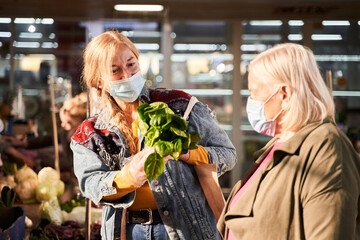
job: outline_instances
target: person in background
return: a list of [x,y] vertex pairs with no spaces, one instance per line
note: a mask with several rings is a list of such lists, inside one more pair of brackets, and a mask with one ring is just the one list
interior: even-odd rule
[[356,223],[359,219],[360,159],[346,135],[334,123],[334,101],[321,75],[312,51],[298,44],[286,43],[280,44],[261,53],[249,64],[248,87],[250,93],[246,108],[249,121],[256,132],[273,137],[262,149],[255,153],[256,163],[233,188],[218,223],[218,228],[224,239],[355,239]]
[[163,175],[152,181],[147,180],[144,170],[144,163],[151,150],[144,148],[143,139],[137,128],[138,117],[137,108],[141,103],[164,102],[177,114],[183,116],[191,96],[183,91],[163,89],[150,89],[145,86],[145,79],[141,76],[138,51],[130,40],[117,31],[108,31],[91,40],[84,52],[84,63],[83,78],[88,88],[95,88],[104,105],[102,112],[84,121],[72,137],[71,148],[74,153],[74,169],[82,193],[96,204],[103,206],[103,217],[101,234],[103,239],[116,239],[120,238],[135,239],[220,239],[216,226],[216,220],[207,202],[194,170],[194,165],[213,163],[217,165],[218,176],[232,169],[237,160],[235,149],[225,132],[221,129],[209,108],[200,102],[195,104],[188,118],[188,130],[199,132],[202,139],[198,144],[198,148],[180,156],[177,162],[168,156]]
[[[59,112],[60,123],[61,127],[58,138],[61,145],[60,158],[60,168],[61,172],[73,172],[73,154],[70,148],[71,135],[74,133],[76,129],[86,117],[87,111],[87,95],[85,91],[73,97],[65,100]],[[53,148],[54,140],[52,135],[46,135],[31,138],[27,138],[20,140],[12,136],[4,136],[4,140],[11,144],[14,148],[23,148],[27,150],[33,150],[37,151],[36,155],[38,155],[41,160],[42,167],[49,166],[54,167]],[[51,147],[51,152],[47,151],[47,147]]]
[[4,160],[6,155],[10,157],[11,158],[7,158],[12,162],[15,163],[21,166],[23,165],[27,165],[31,168],[37,167],[35,166],[39,164],[36,160],[30,158],[19,151],[8,142],[6,140],[2,139],[2,136],[0,136],[0,157],[1,155]]
[[65,101],[60,109],[59,114],[62,129],[59,133],[60,141],[62,148],[62,160],[60,163],[60,168],[64,170],[71,170],[73,173],[73,153],[71,149],[70,150],[71,137],[82,121],[86,119],[87,113],[87,92],[83,92]]
[[26,165],[32,168],[36,167],[38,165],[38,161],[27,156],[17,149],[10,143],[6,140],[6,136],[2,134],[6,133],[7,124],[6,121],[11,115],[11,107],[7,104],[2,103],[0,106],[0,160],[2,157],[2,160],[6,161],[6,159],[12,164],[16,164],[22,166],[22,165]]

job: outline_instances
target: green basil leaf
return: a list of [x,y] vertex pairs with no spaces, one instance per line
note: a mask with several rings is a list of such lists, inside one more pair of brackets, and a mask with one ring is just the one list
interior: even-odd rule
[[169,141],[158,140],[156,144],[158,148],[158,152],[161,157],[164,157],[170,154],[173,150],[173,143]]
[[137,110],[139,114],[140,119],[145,122],[148,122],[149,120],[149,118],[143,113],[145,113],[145,109],[149,106],[150,106],[149,104],[145,103],[143,104],[138,107],[137,106]]
[[184,131],[185,130],[187,130],[188,126],[186,121],[182,118],[177,115],[171,115],[172,117],[172,126]]
[[152,109],[144,112],[146,113],[144,114],[149,115],[147,116],[151,119],[156,116],[156,115],[161,114],[165,115],[166,113],[165,109]]
[[166,114],[166,122],[162,127],[162,129],[166,129],[170,128],[172,120],[172,115],[170,114]]
[[154,102],[150,104],[151,107],[155,109],[163,109],[168,108],[167,104],[163,102]]
[[153,146],[155,142],[158,138],[160,135],[160,130],[156,127],[152,126],[144,135],[144,137],[149,139],[150,141],[149,145],[148,143],[147,145],[151,147]]
[[144,136],[149,128],[149,125],[145,122],[140,119],[138,123],[138,127],[142,135]]
[[187,138],[187,137],[186,133],[174,127],[170,127],[170,130],[178,136],[182,137]]
[[189,132],[191,138],[191,142],[199,142],[201,139],[200,134],[197,132]]
[[197,144],[196,144],[192,142],[189,147],[189,149],[197,149],[198,148]]
[[190,134],[189,132],[186,132],[187,137],[186,138],[182,138],[182,148],[184,149],[188,149],[191,143],[191,139]]
[[148,180],[152,181],[159,177],[162,173],[164,169],[165,163],[164,158],[155,152],[151,154],[150,154],[145,161],[144,166],[144,170]]
[[179,136],[177,136],[177,135],[173,133],[170,129],[163,129],[162,128],[161,133],[159,137],[159,139],[166,141],[171,141]]
[[180,138],[173,140],[173,144],[174,144],[173,148],[173,152],[170,154],[175,160],[179,160],[178,159],[181,153],[182,149],[182,143],[181,138]]
[[161,126],[167,123],[167,119],[166,114],[163,114],[159,113],[161,114],[157,114],[151,118],[150,123],[151,126],[156,126],[163,127]]

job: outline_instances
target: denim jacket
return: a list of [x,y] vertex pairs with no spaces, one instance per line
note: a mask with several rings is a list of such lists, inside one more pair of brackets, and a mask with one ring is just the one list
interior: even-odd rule
[[[120,235],[122,209],[131,206],[136,194],[136,190],[115,201],[109,202],[101,199],[105,196],[115,194],[116,190],[113,186],[113,179],[123,166],[125,160],[129,155],[129,149],[122,134],[112,121],[108,112],[105,108],[100,114],[84,121],[73,135],[71,145],[74,155],[74,170],[79,183],[80,189],[84,196],[90,199],[96,204],[103,206],[101,236],[105,239],[118,239]],[[221,239],[216,227],[216,221],[203,192],[193,166],[183,161],[170,160],[166,164],[163,174],[149,184],[155,199],[160,214],[170,239]],[[217,165],[218,176],[232,169],[237,160],[235,149],[225,132],[220,128],[216,119],[207,106],[198,101],[193,108],[188,119],[188,131],[198,131],[202,138],[198,144],[204,147],[208,151],[209,162]],[[140,98],[142,102],[164,101],[178,115],[183,116],[191,95],[177,90],[155,89],[144,88],[141,93]]]

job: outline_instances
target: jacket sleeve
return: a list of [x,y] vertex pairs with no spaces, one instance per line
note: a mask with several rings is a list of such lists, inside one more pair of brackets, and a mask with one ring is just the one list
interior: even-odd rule
[[359,196],[359,158],[351,149],[350,145],[347,141],[346,137],[332,136],[329,134],[321,140],[313,143],[311,150],[307,153],[309,157],[308,167],[305,168],[305,178],[302,191],[300,195],[303,209],[303,218],[305,237],[307,239],[355,239],[355,235],[357,208]]
[[74,166],[74,171],[76,176],[78,180],[80,189],[84,196],[92,200],[95,204],[100,205],[110,205],[117,208],[122,207],[127,207],[131,205],[135,197],[135,193],[131,192],[123,197],[115,201],[104,201],[102,197],[107,196],[117,193],[117,189],[113,186],[113,181],[116,175],[120,171],[110,171],[97,154],[80,144],[73,140],[72,140],[70,146],[73,152]]
[[204,147],[208,153],[209,161],[210,164],[217,164],[217,172],[218,176],[220,176],[233,168],[237,161],[237,157],[235,148],[229,138],[225,131],[221,129],[214,115],[208,107],[202,103],[198,101],[194,106],[189,116],[188,123],[188,131],[198,131],[201,137],[201,141],[197,144]]

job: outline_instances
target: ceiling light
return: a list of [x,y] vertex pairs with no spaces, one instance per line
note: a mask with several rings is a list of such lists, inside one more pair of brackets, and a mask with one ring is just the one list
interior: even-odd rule
[[320,61],[337,62],[359,62],[360,60],[360,55],[315,55],[315,56],[316,61]]
[[266,50],[266,45],[262,44],[244,44],[242,45],[241,46],[241,50],[244,51],[258,51],[260,52]]
[[339,34],[312,34],[311,39],[315,41],[326,41],[331,40],[329,41],[334,40],[342,40],[342,36]]
[[30,33],[34,33],[36,31],[36,27],[34,25],[30,25],[28,28],[28,30]]
[[58,47],[58,43],[56,42],[52,43],[54,42],[43,42],[41,45],[42,48],[57,48]]
[[226,45],[212,44],[175,44],[174,46],[174,50],[179,51],[216,51],[220,50],[222,51],[226,50]]
[[0,18],[0,23],[10,23],[11,22],[11,18]]
[[19,36],[19,38],[25,38],[38,39],[42,38],[42,33],[26,32],[21,32]]
[[350,22],[348,21],[322,21],[322,25],[325,26],[349,26],[350,24]]
[[304,38],[303,37],[301,34],[289,34],[288,36],[288,40],[293,41],[300,41]]
[[15,40],[14,45],[15,47],[20,48],[38,48],[40,47],[40,43],[38,42],[16,42]]
[[41,21],[42,24],[53,24],[54,22],[55,21],[51,18],[43,18]]
[[14,23],[21,24],[33,24],[35,23],[35,19],[33,18],[15,18]]
[[282,38],[280,34],[243,34],[242,37],[244,41],[276,41],[281,41]]
[[159,44],[153,43],[138,43],[134,44],[137,49],[141,51],[158,51],[160,48]]
[[288,22],[289,26],[303,26],[304,24],[305,23],[301,20],[289,20]]
[[118,11],[147,11],[156,12],[163,11],[164,7],[161,5],[149,5],[131,4],[118,4],[114,6],[114,9]]
[[0,32],[0,37],[8,38],[11,37],[11,33],[9,32]]
[[265,21],[250,21],[249,24],[253,26],[280,26],[282,25],[282,21],[278,20],[269,20]]
[[49,36],[50,39],[54,39],[56,37],[55,33],[50,33]]
[[179,89],[181,90],[188,93],[192,95],[210,96],[220,96],[225,95],[230,96],[233,94],[233,90],[231,89]]

